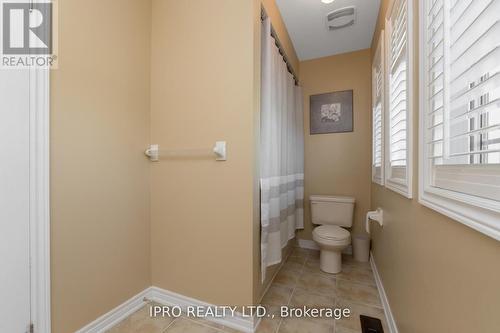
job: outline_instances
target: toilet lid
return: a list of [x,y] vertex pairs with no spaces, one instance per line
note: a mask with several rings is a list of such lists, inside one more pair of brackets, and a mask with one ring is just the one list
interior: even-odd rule
[[338,240],[342,240],[346,239],[350,237],[350,235],[349,231],[338,226],[332,225],[323,225],[314,229],[314,232],[320,237],[330,239]]

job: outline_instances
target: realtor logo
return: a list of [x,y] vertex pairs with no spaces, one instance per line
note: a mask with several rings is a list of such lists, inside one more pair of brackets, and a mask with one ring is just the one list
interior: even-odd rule
[[54,53],[54,2],[49,0],[41,1],[32,1],[0,0],[2,13],[1,14],[2,22],[1,26],[2,30],[1,39],[2,50],[1,51],[2,58],[1,63],[1,67],[6,68],[12,68],[40,66],[54,66],[54,62],[55,58]]

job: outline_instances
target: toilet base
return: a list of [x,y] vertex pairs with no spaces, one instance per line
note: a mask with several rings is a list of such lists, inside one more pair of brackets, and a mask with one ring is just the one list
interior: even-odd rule
[[340,251],[322,250],[320,252],[320,269],[327,273],[336,274],[341,272],[342,268],[342,260]]

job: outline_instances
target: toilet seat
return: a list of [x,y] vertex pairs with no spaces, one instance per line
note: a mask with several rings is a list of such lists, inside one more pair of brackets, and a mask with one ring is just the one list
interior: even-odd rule
[[323,239],[327,241],[344,241],[350,239],[350,232],[345,229],[335,225],[322,225],[317,227],[313,231],[313,235],[318,238]]

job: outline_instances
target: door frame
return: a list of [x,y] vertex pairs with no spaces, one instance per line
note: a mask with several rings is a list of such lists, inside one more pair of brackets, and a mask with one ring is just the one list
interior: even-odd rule
[[30,246],[31,322],[37,333],[51,333],[51,327],[50,244],[50,110],[50,68],[33,67],[29,69],[30,73],[29,94],[29,119],[30,123],[29,132],[30,165],[29,169],[30,185],[30,216],[29,220],[30,230]]

